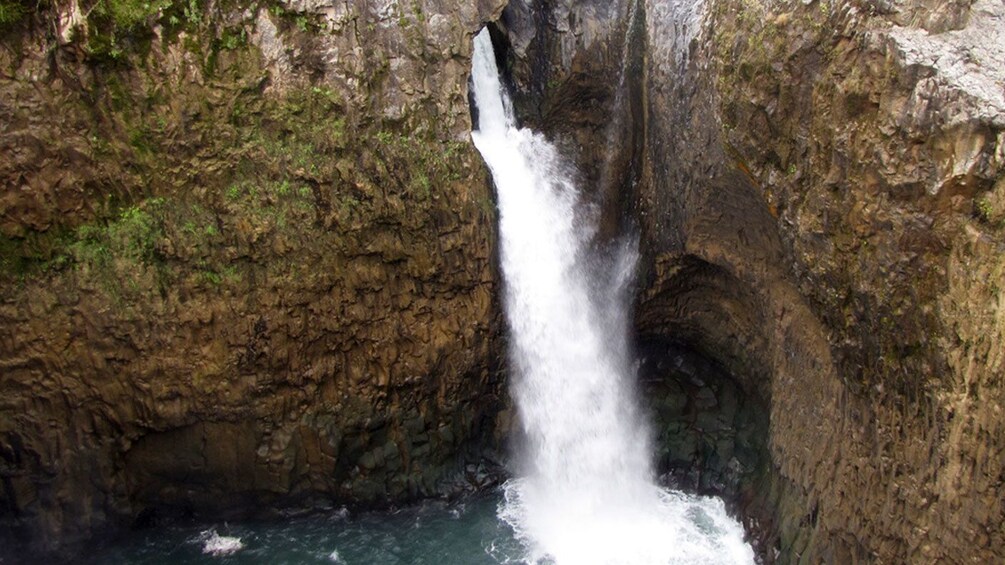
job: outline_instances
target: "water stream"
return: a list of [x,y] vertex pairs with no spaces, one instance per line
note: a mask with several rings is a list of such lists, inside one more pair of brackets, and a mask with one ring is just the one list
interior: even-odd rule
[[527,548],[526,561],[561,565],[703,563],[750,563],[753,557],[739,524],[727,516],[720,501],[690,497],[658,487],[653,480],[649,429],[640,418],[633,388],[635,380],[628,344],[628,288],[635,261],[631,246],[625,246],[619,256],[609,261],[609,276],[597,277],[597,263],[603,260],[592,255],[590,243],[596,231],[573,180],[574,175],[555,147],[539,134],[518,127],[499,76],[488,30],[483,30],[476,38],[471,81],[479,118],[473,140],[490,169],[498,192],[501,261],[505,287],[505,308],[511,336],[512,388],[526,445],[520,456],[522,476],[507,482],[500,514]]

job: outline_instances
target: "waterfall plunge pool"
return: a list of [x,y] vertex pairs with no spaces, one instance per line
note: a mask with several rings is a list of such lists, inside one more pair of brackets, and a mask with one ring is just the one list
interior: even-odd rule
[[[502,493],[493,491],[470,496],[454,502],[430,501],[396,510],[350,513],[346,509],[283,520],[175,524],[138,530],[95,552],[93,558],[84,562],[94,565],[145,564],[153,565],[214,564],[286,564],[419,565],[470,565],[518,563],[522,551],[510,527],[495,517]],[[212,549],[224,547],[229,539],[239,540],[241,547],[233,552],[218,551],[214,554]]]
[[[496,515],[505,496],[502,489],[470,495],[454,502],[430,501],[396,510],[350,513],[345,509],[284,520],[226,522],[198,522],[178,523],[136,530],[93,551],[83,562],[92,565],[290,564],[401,565],[478,565],[534,563],[527,560],[528,550],[515,536],[513,529]],[[722,537],[721,525],[725,512],[721,501],[713,498],[682,497],[680,501],[696,528],[708,537]],[[729,562],[711,554],[708,563]],[[236,545],[239,539],[240,548],[228,553],[228,541]],[[539,565],[554,563],[546,558]]]

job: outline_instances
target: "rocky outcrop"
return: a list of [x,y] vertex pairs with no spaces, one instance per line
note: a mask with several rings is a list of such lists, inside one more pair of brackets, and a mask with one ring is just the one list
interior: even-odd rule
[[269,2],[248,9],[226,3],[57,2],[24,12],[2,29],[0,111],[2,269],[0,282],[0,528],[18,542],[0,541],[6,551],[51,550],[72,545],[103,528],[178,512],[233,512],[272,507],[385,502],[441,492],[490,443],[502,397],[492,336],[497,332],[493,262],[493,207],[485,174],[466,138],[470,125],[466,83],[472,33],[502,10],[501,1],[446,6],[439,2]]
[[506,67],[512,84],[515,105],[524,125],[545,132],[575,166],[578,183],[600,220],[601,239],[614,238],[627,231],[626,211],[630,203],[628,187],[638,178],[641,157],[642,121],[641,72],[644,49],[643,17],[635,2],[630,0],[537,3],[516,0],[509,2],[496,26],[505,36]]
[[640,304],[639,327],[643,334],[676,335],[729,368],[749,392],[770,400],[769,446],[774,479],[746,509],[770,535],[768,555],[784,561],[991,562],[1003,558],[1002,451],[1001,382],[1001,217],[1003,117],[1002,64],[1005,8],[998,2],[731,2],[726,0],[683,6],[648,4],[648,178],[638,193],[649,271]]

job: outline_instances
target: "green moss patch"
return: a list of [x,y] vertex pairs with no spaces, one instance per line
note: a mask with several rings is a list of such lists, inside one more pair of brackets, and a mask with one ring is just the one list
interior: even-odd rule
[[0,0],[0,31],[4,31],[13,27],[24,19],[29,12],[28,6],[20,1],[14,0]]
[[[388,122],[323,82],[284,87],[281,92],[264,92],[269,83],[263,71],[262,56],[249,41],[254,9],[237,19],[218,17],[223,7],[208,8],[196,0],[140,2],[119,0],[95,6],[89,17],[89,47],[104,34],[108,48],[136,47],[156,24],[161,27],[159,43],[146,55],[126,48],[115,64],[104,64],[108,59],[91,60],[95,84],[73,112],[91,124],[83,139],[93,176],[85,177],[86,213],[44,232],[23,230],[18,237],[1,238],[0,283],[46,282],[103,289],[113,296],[168,291],[176,285],[222,290],[249,279],[252,269],[274,270],[312,262],[304,257],[377,254],[396,262],[424,252],[424,264],[441,225],[465,205],[471,214],[492,212],[484,200],[457,201],[458,189],[481,170],[469,144],[446,140],[433,115],[410,115]],[[159,64],[162,43],[199,55],[193,59],[204,80],[164,81]],[[282,13],[284,33],[299,34],[294,14]],[[173,31],[191,29],[181,47]]]

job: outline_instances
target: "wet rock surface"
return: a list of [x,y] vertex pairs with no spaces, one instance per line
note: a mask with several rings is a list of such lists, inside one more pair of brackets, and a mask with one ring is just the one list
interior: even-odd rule
[[583,214],[599,216],[600,243],[629,231],[627,210],[631,203],[629,188],[640,174],[642,128],[642,63],[645,50],[641,10],[635,10],[632,0],[536,3],[519,0],[508,3],[496,25],[505,40],[496,49],[504,53],[504,73],[508,76],[516,109],[523,125],[546,134],[562,151],[590,208]]
[[661,481],[673,488],[694,492],[724,496],[729,500],[735,501],[750,497],[757,481],[766,471],[769,460],[767,449],[768,418],[765,402],[756,396],[748,396],[734,377],[716,364],[679,343],[669,342],[639,343],[641,395],[656,424],[656,469],[661,475]]

